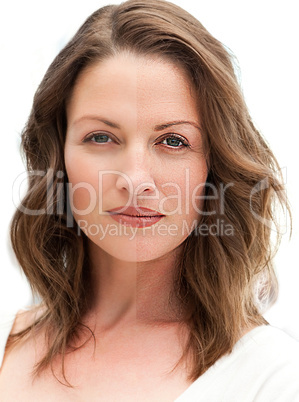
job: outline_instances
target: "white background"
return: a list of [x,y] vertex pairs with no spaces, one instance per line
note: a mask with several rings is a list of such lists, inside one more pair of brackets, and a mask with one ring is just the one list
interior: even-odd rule
[[[225,0],[211,0],[187,1],[178,0],[173,2],[183,7],[201,21],[210,32],[232,50],[237,57],[241,71],[242,87],[254,122],[270,144],[280,163],[281,167],[285,168],[288,193],[293,211],[293,236],[291,241],[284,235],[281,247],[275,261],[280,284],[280,294],[278,302],[266,315],[271,324],[279,327],[299,339],[299,323],[298,318],[299,296],[298,284],[299,280],[297,251],[299,244],[299,222],[298,211],[299,195],[297,182],[298,168],[298,97],[299,83],[298,76],[299,66],[298,49],[299,25],[297,19],[297,0],[253,0],[249,1]],[[0,309],[7,308],[16,309],[31,302],[30,291],[10,251],[8,240],[8,229],[10,220],[15,208],[12,198],[13,193],[12,189],[14,180],[24,169],[19,152],[20,134],[30,110],[33,95],[48,66],[56,54],[92,12],[109,2],[90,0],[79,2],[68,0],[45,2],[34,0],[12,0],[0,4],[0,44],[1,56],[0,73],[1,141],[0,151],[1,183],[0,211],[1,215],[0,236],[1,257],[0,274]]]

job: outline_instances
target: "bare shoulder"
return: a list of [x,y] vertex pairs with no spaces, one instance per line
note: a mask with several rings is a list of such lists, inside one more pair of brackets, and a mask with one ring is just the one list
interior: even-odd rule
[[[0,394],[8,398],[2,400],[15,400],[11,397],[17,395],[11,393],[13,393],[28,386],[31,381],[31,374],[34,369],[36,362],[36,357],[38,353],[41,337],[38,331],[34,331],[34,327],[33,325],[42,315],[45,310],[42,306],[34,307],[24,310],[18,311],[10,334],[11,335],[7,344],[0,372]],[[24,336],[19,338],[15,335],[24,332]]]
[[42,306],[32,306],[32,307],[24,309],[19,310],[16,314],[6,346],[5,350],[2,364],[1,371],[2,372],[5,365],[6,361],[11,354],[18,353],[26,344],[27,346],[36,331],[34,331],[34,325],[43,314],[46,309]]
[[11,335],[13,335],[23,331],[30,327],[43,315],[45,311],[45,307],[41,305],[37,305],[39,306],[32,306],[28,308],[19,310],[16,315],[16,317],[11,331]]

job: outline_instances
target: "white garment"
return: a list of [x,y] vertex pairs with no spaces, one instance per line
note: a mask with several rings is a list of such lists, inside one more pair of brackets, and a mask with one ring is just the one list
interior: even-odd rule
[[[299,401],[299,342],[294,339],[281,330],[273,327],[264,325],[254,329],[241,338],[236,344],[231,354],[222,357],[206,372],[201,376],[178,398],[173,402],[295,402]],[[0,312],[0,368],[2,362],[5,346],[15,318],[15,314],[4,314]]]
[[203,402],[294,402],[299,401],[299,342],[294,339],[281,330],[267,325],[263,325],[254,329],[241,338],[236,344],[231,354],[224,356],[220,359],[191,385],[175,402],[186,402],[190,401]]

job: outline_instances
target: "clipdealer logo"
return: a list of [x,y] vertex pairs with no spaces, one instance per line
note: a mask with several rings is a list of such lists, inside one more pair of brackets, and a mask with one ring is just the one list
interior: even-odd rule
[[[201,216],[214,215],[217,211],[202,211],[199,206],[205,200],[212,200],[217,201],[218,208],[218,215],[225,217],[225,203],[226,191],[235,185],[232,183],[221,183],[217,189],[214,184],[206,182],[197,184],[191,195],[189,190],[190,182],[190,173],[188,167],[185,171],[185,188],[181,188],[176,182],[163,183],[162,188],[173,188],[171,196],[159,199],[159,191],[155,188],[154,194],[136,196],[141,186],[149,187],[152,183],[142,183],[135,189],[128,175],[115,170],[98,171],[98,192],[89,182],[81,182],[74,185],[70,183],[65,183],[65,173],[61,171],[54,172],[53,168],[46,171],[37,170],[29,172],[25,171],[18,175],[13,184],[12,193],[14,205],[24,214],[35,216],[46,214],[62,215],[66,214],[67,227],[74,227],[74,213],[78,216],[78,222],[86,228],[84,217],[89,214],[97,208],[99,214],[108,214],[102,211],[103,207],[103,180],[106,175],[120,175],[128,184],[128,192],[129,198],[127,204],[138,207],[137,202],[142,199],[159,201],[158,209],[163,215],[165,202],[170,199],[176,200],[176,207],[171,211],[167,211],[167,216],[189,214],[190,200],[191,198],[191,207]],[[278,230],[273,225],[272,221],[262,216],[256,208],[255,199],[262,195],[263,191],[270,187],[273,178],[266,177],[252,188],[248,202],[250,211],[255,218],[273,231]],[[24,205],[21,194],[28,185],[28,181],[36,181],[37,185],[30,188],[32,195],[41,182],[45,187],[46,200],[40,209],[30,209]],[[218,219],[210,225],[199,224],[190,231],[186,226],[184,230],[203,236],[208,235],[232,235],[233,231],[232,225],[226,225],[223,219]],[[73,200],[75,192],[82,188],[89,194],[89,203],[83,211],[75,208]],[[169,231],[169,235],[173,235],[177,229],[170,225],[166,228],[161,224],[152,226],[152,231],[159,227],[161,237],[165,231]],[[107,228],[90,226],[90,232],[97,232],[101,237],[107,235]],[[286,211],[283,211],[284,224],[280,233],[285,233],[287,229]],[[204,187],[209,189],[209,195],[202,194],[198,195]],[[284,179],[286,185],[286,168],[283,168],[280,173]],[[110,235],[117,231],[110,226]],[[118,225],[118,229],[122,226],[127,229],[125,225]]]

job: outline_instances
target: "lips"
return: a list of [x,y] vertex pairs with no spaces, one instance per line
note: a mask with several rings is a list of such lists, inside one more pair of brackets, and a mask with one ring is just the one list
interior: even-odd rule
[[120,207],[109,210],[108,212],[112,214],[119,214],[133,216],[138,217],[143,216],[164,216],[164,215],[154,210],[148,208],[140,207],[134,208],[136,207],[128,206],[129,207],[124,206]]
[[152,225],[156,223],[162,219],[165,215],[162,214],[154,210],[148,208],[140,207],[135,208],[131,206],[128,207],[125,206],[116,208],[106,211],[110,214],[111,218],[120,223],[127,226],[140,227],[147,227]]

